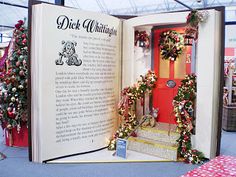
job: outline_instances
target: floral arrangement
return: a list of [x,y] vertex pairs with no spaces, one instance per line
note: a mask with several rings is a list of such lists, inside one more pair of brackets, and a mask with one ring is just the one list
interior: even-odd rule
[[185,30],[185,34],[187,37],[191,37],[195,39],[196,41],[198,37],[198,29],[199,23],[203,22],[207,19],[208,15],[207,11],[201,12],[200,12],[196,10],[192,10],[188,15],[186,19],[186,23],[187,25]]
[[229,93],[228,88],[224,87],[223,92],[223,105],[226,106],[227,106],[229,102],[228,97]]
[[167,31],[165,31],[161,33],[159,42],[160,50],[161,55],[163,59],[167,60],[171,60],[174,61],[182,54],[184,47],[184,37],[179,33],[175,31],[171,30]]
[[[121,119],[121,122],[119,128],[115,133],[109,143],[108,148],[110,150],[115,150],[116,148],[116,142],[117,138],[124,138],[128,137],[139,123],[135,114],[136,110],[136,101],[139,99],[143,99],[145,93],[147,93],[151,94],[156,82],[157,78],[154,72],[149,70],[145,76],[140,76],[141,78],[134,86],[125,88],[121,91],[121,97],[120,101],[118,105],[118,113]],[[136,136],[134,133],[131,135]]]
[[135,33],[135,41],[134,43],[136,47],[138,43],[138,41],[143,45],[139,45],[142,47],[146,47],[144,48],[149,49],[150,47],[150,38],[147,32],[145,31],[140,31],[136,30]]
[[232,70],[234,73],[235,69],[235,62],[236,58],[232,57],[229,57],[225,59],[224,74],[225,77],[229,77],[230,70]]
[[7,68],[5,73],[1,75],[0,82],[1,80],[0,93],[0,122],[3,128],[11,129],[16,127],[18,132],[20,131],[22,124],[27,124],[28,117],[27,114],[27,77],[28,71],[27,67],[28,53],[28,47],[27,49],[28,41],[27,30],[24,25],[24,21],[19,20],[14,29],[13,34],[13,38],[12,42],[13,44],[11,48],[9,48],[9,54],[6,63]]
[[175,117],[176,117],[177,127],[177,131],[180,132],[180,138],[176,141],[179,143],[178,152],[181,157],[183,157],[186,162],[195,164],[200,163],[201,163],[204,158],[204,155],[200,152],[194,149],[192,149],[191,138],[193,127],[193,122],[194,104],[196,97],[196,76],[192,74],[193,75],[187,75],[184,80],[182,80],[182,85],[178,88],[178,92],[173,101]]

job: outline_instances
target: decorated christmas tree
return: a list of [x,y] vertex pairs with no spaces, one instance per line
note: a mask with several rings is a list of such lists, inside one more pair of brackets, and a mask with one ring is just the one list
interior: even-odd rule
[[10,45],[9,52],[7,59],[5,63],[6,67],[6,71],[1,75],[0,100],[0,122],[3,128],[11,129],[16,127],[18,132],[19,132],[23,124],[27,124],[28,117],[27,114],[27,78],[28,72],[27,68],[28,52],[27,44],[28,40],[26,27],[24,25],[24,21],[19,20],[14,29],[13,34],[13,38],[11,41],[12,45]]

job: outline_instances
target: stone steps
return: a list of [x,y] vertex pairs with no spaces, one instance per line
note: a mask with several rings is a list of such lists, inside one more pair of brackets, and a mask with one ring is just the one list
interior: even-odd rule
[[176,132],[176,125],[172,125],[164,123],[157,123],[157,125],[156,126],[152,128],[148,127],[139,127],[136,132],[137,133],[137,137],[129,137],[128,140],[128,149],[131,150],[156,156],[170,160],[175,161],[177,161],[177,154],[178,144],[176,141],[179,137],[179,133]]
[[178,147],[175,145],[162,142],[148,139],[135,137],[130,137],[128,140],[128,149],[131,150],[147,154],[156,156],[167,159],[167,160],[176,161],[177,161],[177,151]]
[[137,132],[136,132],[138,137],[148,138],[149,139],[165,142],[170,143],[177,144],[176,140],[178,139],[180,135],[176,131],[176,125],[164,123],[157,123],[157,125],[156,126],[152,128],[148,127],[142,127],[138,128]]

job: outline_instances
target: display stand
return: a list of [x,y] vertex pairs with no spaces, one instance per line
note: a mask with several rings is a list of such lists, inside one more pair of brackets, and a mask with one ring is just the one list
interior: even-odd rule
[[[231,67],[227,67],[229,68],[227,77],[226,75],[225,77],[225,81],[224,94],[223,100],[224,99],[222,123],[222,126],[223,130],[228,131],[236,131],[236,75],[234,71],[234,67],[230,68]],[[227,64],[230,65],[230,64],[231,63]]]
[[26,125],[24,123],[21,128],[19,132],[17,130],[15,126],[13,129],[5,129],[4,133],[5,135],[6,146],[23,147],[27,147],[28,145],[28,129]]

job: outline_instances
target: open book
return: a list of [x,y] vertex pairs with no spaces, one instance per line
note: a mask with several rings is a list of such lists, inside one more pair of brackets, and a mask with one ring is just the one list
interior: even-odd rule
[[[189,12],[159,14],[134,18],[124,21],[112,16],[70,8],[46,4],[38,4],[32,6],[31,65],[31,87],[32,91],[31,106],[32,160],[36,162],[42,162],[75,154],[82,156],[91,157],[89,161],[112,161],[104,151],[118,126],[117,106],[121,89],[134,83],[139,75],[143,74],[148,70],[154,68],[153,53],[154,49],[143,49],[142,44],[136,48],[134,44],[134,34],[135,30],[147,31],[150,35],[153,29],[166,25],[184,24]],[[208,10],[209,18],[207,22],[199,27],[199,35],[196,65],[198,78],[198,89],[197,110],[195,146],[199,148],[209,158],[215,156],[217,129],[218,121],[217,116],[219,108],[219,99],[220,69],[220,32],[221,12],[212,9]],[[140,160],[136,154],[135,160]],[[151,160],[144,157],[142,160]],[[207,77],[205,77],[206,72],[209,72]]]

